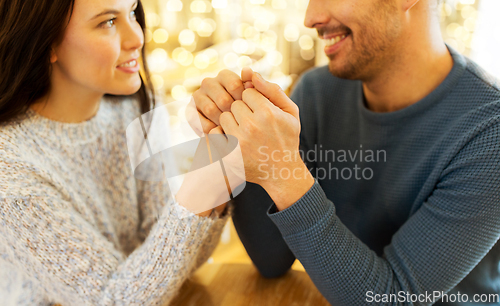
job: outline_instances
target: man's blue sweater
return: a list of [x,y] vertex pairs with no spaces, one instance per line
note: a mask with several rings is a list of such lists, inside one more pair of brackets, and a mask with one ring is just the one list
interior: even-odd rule
[[[429,95],[417,103],[395,112],[375,113],[366,107],[361,82],[336,78],[324,67],[315,69],[302,76],[291,97],[299,106],[302,129],[301,136],[301,152],[317,182],[300,200],[287,209],[279,212],[273,204],[268,213],[295,257],[299,259],[322,294],[334,305],[430,305],[429,295],[441,293],[468,295],[469,302],[478,294],[500,293],[500,217],[500,89],[496,81],[470,60],[450,49],[454,62],[453,69],[444,81]],[[456,296],[439,301],[435,305],[500,305],[500,303],[465,303],[451,302]],[[242,201],[252,206],[252,193],[247,191],[235,202]],[[247,249],[252,249],[252,239],[239,232]],[[244,215],[236,213],[235,222],[238,226]],[[288,175],[277,171],[274,175]],[[385,303],[384,298],[393,300]]]

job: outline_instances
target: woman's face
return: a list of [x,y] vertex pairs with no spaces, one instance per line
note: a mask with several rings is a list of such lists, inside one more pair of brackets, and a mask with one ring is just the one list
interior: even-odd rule
[[120,95],[130,95],[138,91],[141,85],[139,73],[139,59],[144,42],[144,35],[135,15],[135,10],[138,4],[137,0],[75,0],[73,12],[61,43],[55,47],[51,59],[53,67],[53,81],[58,80],[68,87],[74,87],[80,92]]

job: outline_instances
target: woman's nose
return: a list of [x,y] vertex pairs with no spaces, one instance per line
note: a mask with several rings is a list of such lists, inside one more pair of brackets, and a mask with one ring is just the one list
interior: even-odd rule
[[144,34],[140,25],[136,22],[131,22],[127,24],[126,30],[123,36],[123,45],[124,49],[129,50],[141,49],[143,47],[144,43]]

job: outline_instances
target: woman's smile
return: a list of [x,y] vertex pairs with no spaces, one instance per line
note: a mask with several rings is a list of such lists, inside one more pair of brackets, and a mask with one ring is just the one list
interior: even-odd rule
[[123,72],[128,73],[135,73],[139,71],[140,67],[139,68],[139,63],[137,59],[133,59],[131,60],[118,66],[117,69]]

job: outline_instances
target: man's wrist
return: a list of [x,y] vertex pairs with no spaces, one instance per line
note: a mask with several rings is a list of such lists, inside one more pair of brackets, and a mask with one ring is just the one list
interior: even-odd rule
[[293,167],[287,167],[288,170],[279,172],[294,174],[284,176],[278,175],[276,179],[269,179],[262,182],[261,185],[266,191],[274,202],[279,211],[281,211],[291,206],[296,202],[311,189],[315,182],[314,178],[309,171],[304,163],[303,162]]

